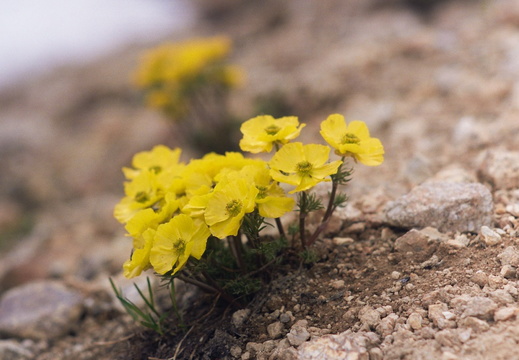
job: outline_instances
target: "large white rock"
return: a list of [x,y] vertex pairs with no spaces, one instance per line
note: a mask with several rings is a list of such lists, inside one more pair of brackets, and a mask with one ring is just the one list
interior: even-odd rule
[[493,203],[491,192],[483,185],[479,183],[432,182],[416,186],[411,192],[388,204],[386,208],[386,220],[391,225],[403,228],[422,228],[430,226],[436,228],[441,232],[457,231],[462,232],[478,232],[482,225],[488,226],[492,225]]

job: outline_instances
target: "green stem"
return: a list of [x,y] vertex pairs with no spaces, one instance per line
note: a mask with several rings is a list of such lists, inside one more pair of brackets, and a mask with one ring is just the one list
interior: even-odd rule
[[179,310],[177,301],[176,292],[174,281],[174,279],[171,279],[170,284],[170,297],[172,302],[173,310],[181,328],[184,328],[185,326],[182,315]]
[[[321,232],[325,230],[333,213],[336,208],[334,205],[334,203],[339,183],[337,179],[332,176],[332,188],[329,199],[326,211],[320,224],[314,232],[308,241],[306,245],[310,246],[316,241]],[[337,174],[341,174],[343,164],[341,164],[337,170]],[[340,160],[344,162],[345,157],[343,156]]]
[[307,194],[306,192],[302,192],[300,201],[300,205],[299,222],[300,238],[301,244],[303,249],[306,249],[305,225],[305,219],[307,215]]
[[229,243],[231,247],[232,252],[240,269],[243,274],[245,274],[247,270],[245,262],[243,258],[244,248],[243,250],[243,245],[240,240],[238,236],[229,236]]

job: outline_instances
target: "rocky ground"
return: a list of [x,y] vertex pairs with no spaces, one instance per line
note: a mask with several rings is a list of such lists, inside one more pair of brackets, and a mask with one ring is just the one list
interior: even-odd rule
[[185,161],[195,152],[158,113],[144,108],[129,79],[141,49],[129,49],[84,67],[68,67],[0,93],[0,292],[0,359],[519,359],[519,273],[519,11],[518,0],[474,1],[371,0],[367,1],[199,1],[200,20],[196,27],[171,38],[220,33],[233,37],[235,45],[234,59],[248,74],[247,85],[232,96],[231,109],[243,121],[263,110],[278,115],[296,115],[307,124],[302,138],[306,141],[317,141],[319,124],[330,112],[364,120],[386,147],[386,162],[378,168],[356,167],[354,180],[347,186],[351,201],[337,213],[326,234],[317,242],[318,260],[314,265],[283,264],[273,275],[273,280],[246,308],[237,310],[187,286],[179,286],[179,298],[187,327],[184,332],[172,330],[162,337],[137,326],[115,301],[108,279],[112,278],[133,299],[132,283],[121,278],[120,268],[132,248],[121,227],[112,217],[113,206],[123,194],[121,167],[128,164],[134,153],[160,143],[183,147]]

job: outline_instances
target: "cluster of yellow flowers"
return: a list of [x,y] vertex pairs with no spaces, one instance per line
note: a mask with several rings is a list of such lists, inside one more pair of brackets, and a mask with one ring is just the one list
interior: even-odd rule
[[333,177],[340,173],[345,157],[351,157],[356,161],[372,166],[382,164],[384,151],[380,140],[370,137],[366,124],[360,121],[353,121],[348,125],[340,114],[332,114],[321,125],[321,135],[342,159],[330,161],[330,147],[318,144],[305,145],[300,142],[289,142],[298,137],[305,124],[300,124],[296,116],[277,118],[266,115],[255,117],[242,124],[241,129],[243,137],[240,143],[241,150],[256,153],[278,150],[269,161],[246,158],[240,153],[230,151],[224,155],[211,153],[185,164],[180,161],[181,150],[168,148],[160,145],[147,152],[140,152],[133,157],[132,168],[122,168],[126,178],[125,197],[115,206],[114,215],[122,223],[133,240],[133,255],[124,265],[125,276],[132,277],[139,275],[145,269],[152,268],[159,274],[175,274],[183,268],[191,257],[200,260],[206,249],[207,241],[210,236],[220,239],[238,235],[245,217],[254,212],[263,218],[279,218],[294,208],[296,201],[286,194],[279,183],[287,184],[295,187],[288,193],[305,192],[322,181],[335,181]]
[[152,107],[161,109],[174,116],[183,116],[188,110],[188,98],[198,89],[208,84],[220,86],[224,88],[231,88],[241,84],[244,75],[238,67],[226,64],[225,60],[228,56],[231,48],[230,40],[224,36],[202,39],[195,39],[177,43],[165,44],[151,50],[144,55],[136,74],[136,85],[145,91],[147,104]]

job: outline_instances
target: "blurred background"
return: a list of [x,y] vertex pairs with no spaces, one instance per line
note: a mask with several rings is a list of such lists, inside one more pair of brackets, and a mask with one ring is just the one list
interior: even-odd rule
[[144,50],[165,42],[204,36],[225,35],[233,39],[232,61],[243,68],[247,82],[229,97],[229,110],[239,123],[259,114],[296,115],[306,124],[301,140],[319,141],[318,126],[330,113],[342,113],[350,120],[364,120],[386,147],[386,163],[375,170],[359,166],[348,191],[353,199],[372,196],[365,208],[373,212],[390,197],[399,195],[449,165],[476,171],[480,153],[497,146],[518,150],[519,118],[519,2],[514,0],[367,0],[359,1],[325,0],[316,1],[160,0],[4,1],[0,8],[0,254],[0,292],[19,284],[39,278],[74,278],[91,281],[120,273],[121,265],[130,256],[131,243],[112,215],[113,207],[123,195],[122,166],[129,166],[134,154],[158,144],[183,147],[183,161],[198,153],[160,112],[145,106],[132,78]]
[[[151,111],[147,112],[134,88],[133,76],[141,51],[164,41],[171,40],[193,25],[196,17],[191,2],[180,0],[145,0],[75,1],[51,0],[43,2],[31,0],[15,1],[2,2],[0,14],[0,165],[3,170],[0,177],[0,293],[12,286],[40,278],[75,276],[87,280],[104,271],[118,272],[123,258],[129,256],[127,239],[113,240],[116,234],[122,235],[125,231],[113,219],[112,208],[122,194],[122,165],[128,165],[134,152],[154,145],[166,125]],[[113,250],[105,251],[105,246],[115,246]]]
[[172,32],[184,28],[194,20],[194,11],[189,2],[180,0],[128,0],[93,1],[79,0],[75,1],[53,0],[43,2],[32,0],[15,1],[7,0],[3,2],[0,14],[0,89],[64,65],[85,64],[115,51],[133,44],[145,44],[164,38]]

